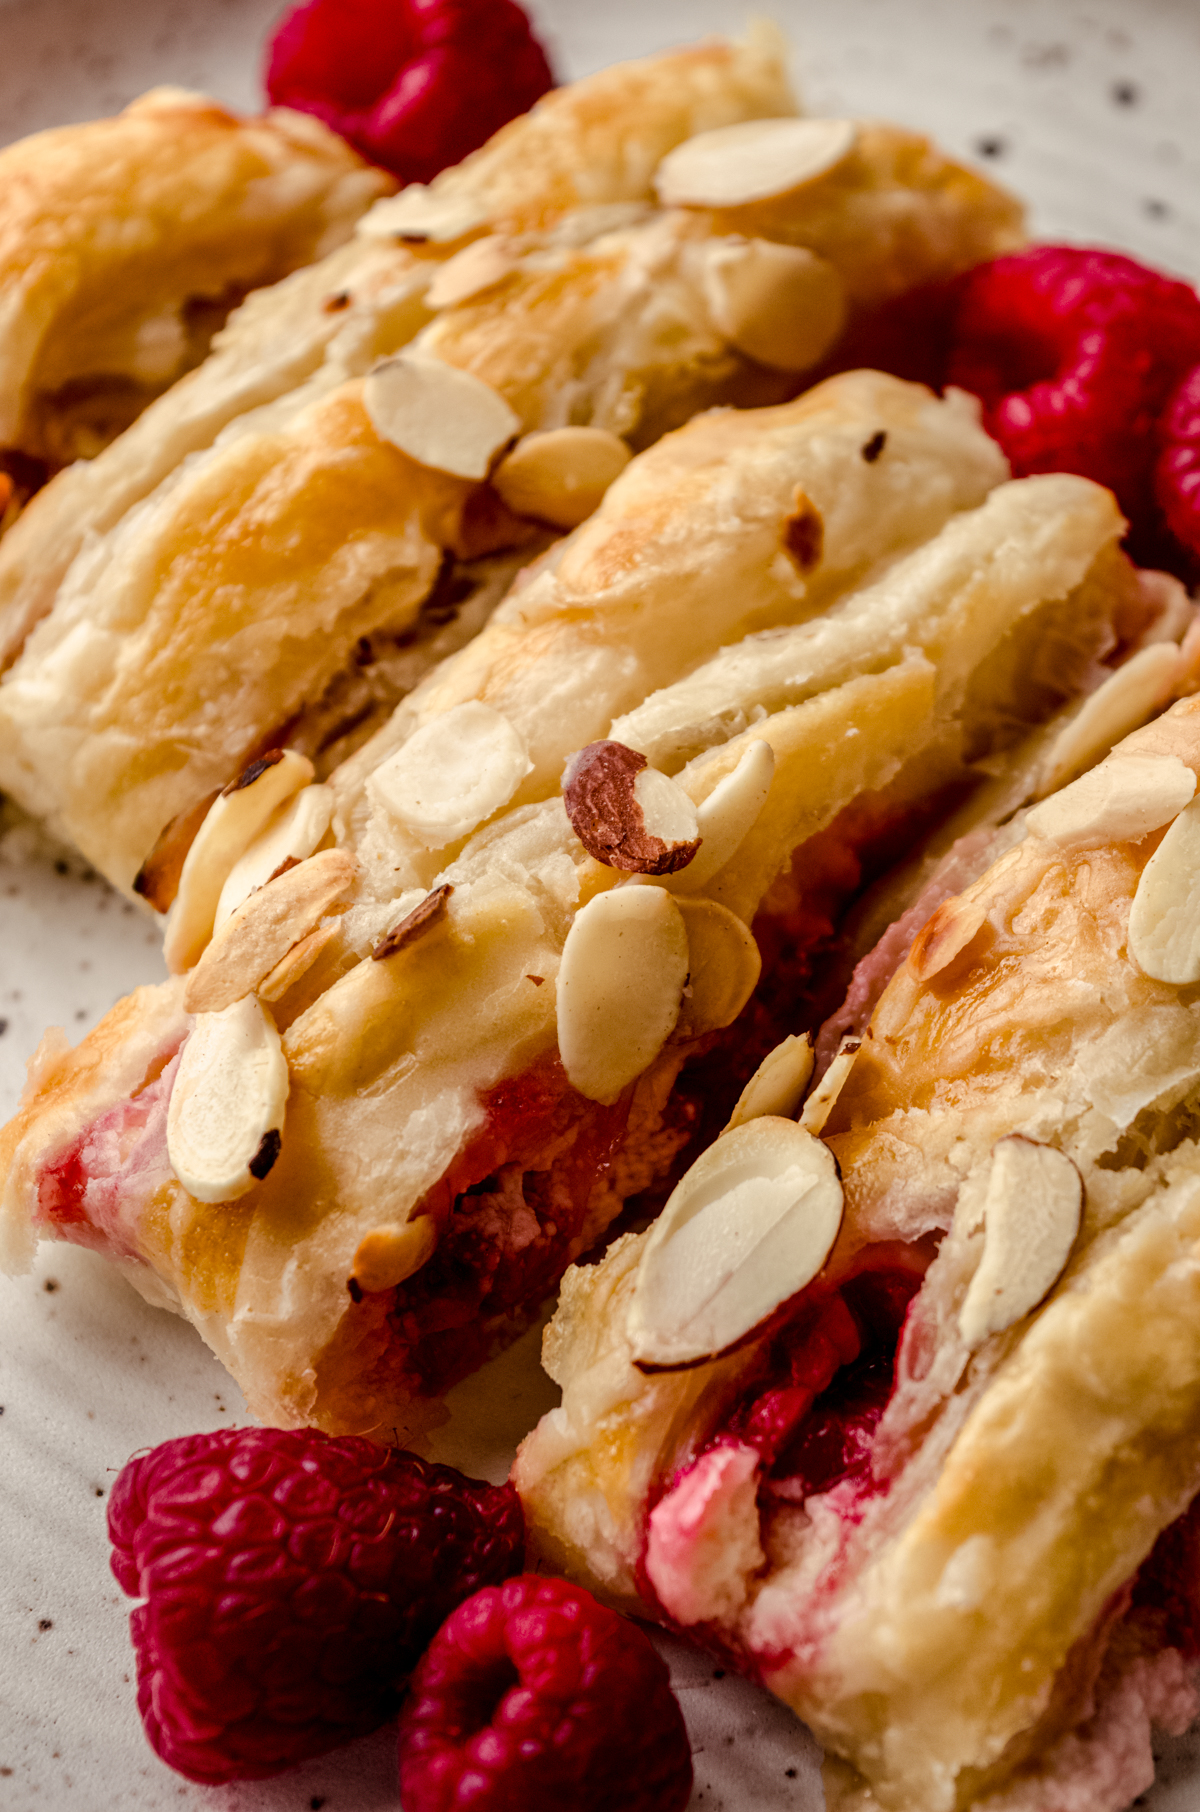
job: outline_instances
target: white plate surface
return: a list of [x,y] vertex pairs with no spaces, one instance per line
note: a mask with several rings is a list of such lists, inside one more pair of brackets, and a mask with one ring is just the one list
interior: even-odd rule
[[[246,1418],[241,1396],[189,1326],[147,1306],[89,1253],[47,1246],[32,1276],[0,1283],[0,1812],[161,1812],[174,1807],[230,1812],[372,1812],[397,1806],[391,1731],[267,1783],[211,1790],[181,1781],[148,1751],[136,1716],[124,1601],[108,1571],[103,1510],[113,1475],[136,1448]],[[790,33],[802,92],[812,110],[884,115],[932,131],[951,152],[977,160],[1027,197],[1036,233],[1112,245],[1200,279],[1200,4],[1181,0],[762,0]],[[255,105],[260,43],[277,10],[274,0],[0,0],[0,142],[43,126],[107,113],[158,81],[205,88],[236,106]],[[0,817],[0,1118],[14,1109],[26,1059],[49,1023],[82,1035],[127,988],[162,975],[156,929],[70,858],[21,824]],[[667,1644],[697,1757],[694,1812],[817,1812],[823,1802],[815,1746],[786,1711],[680,1644]],[[726,0],[544,0],[532,8],[562,73],[571,76],[713,30],[740,30],[746,10]],[[516,1438],[554,1397],[528,1342],[462,1398],[442,1456],[495,1479],[504,1476]],[[1159,1812],[1195,1812],[1200,1803],[1200,1738],[1165,1746],[1156,1787],[1140,1804]]]

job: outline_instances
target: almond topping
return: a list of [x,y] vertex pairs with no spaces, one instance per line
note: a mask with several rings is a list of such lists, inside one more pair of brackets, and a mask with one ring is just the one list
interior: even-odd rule
[[254,991],[262,1002],[272,1004],[281,1001],[294,985],[304,977],[339,934],[339,925],[334,922],[318,926],[289,950],[261,981]]
[[720,781],[706,800],[697,809],[697,827],[701,846],[694,860],[676,876],[664,881],[667,888],[678,893],[693,892],[705,886],[731,859],[757,821],[773,781],[775,761],[773,748],[766,740],[757,739],[748,745],[734,769]]
[[1128,934],[1130,952],[1144,973],[1155,979],[1182,987],[1200,979],[1200,801],[1196,799],[1177,816],[1143,870],[1129,911]]
[[806,1101],[798,1123],[815,1136],[820,1135],[834,1107],[861,1048],[861,1038],[848,1034],[842,1040],[837,1052],[821,1080]]
[[609,1104],[651,1064],[674,1029],[688,972],[688,942],[683,918],[674,900],[660,888],[624,886],[597,895],[577,913],[566,938],[558,976],[557,1005],[560,1056],[570,1082],[583,1096]]
[[595,427],[568,426],[526,435],[501,462],[493,477],[493,485],[507,507],[517,515],[534,518],[563,529],[573,529],[595,512],[610,486],[631,459],[630,449],[617,435]]
[[406,240],[411,242],[450,243],[488,223],[488,213],[479,201],[470,196],[447,194],[427,185],[412,182],[397,195],[377,201],[358,222],[356,230],[359,237]]
[[431,309],[437,310],[456,305],[492,287],[510,274],[515,267],[514,257],[505,240],[497,235],[491,235],[468,245],[439,266],[425,294],[426,305]]
[[221,893],[230,872],[267,823],[278,806],[313,779],[313,765],[306,757],[290,750],[274,752],[253,763],[215,799],[191,845],[181,871],[176,896],[167,919],[164,940],[164,957],[171,972],[182,973],[196,962],[210,938]]
[[1116,752],[1061,791],[1032,808],[1025,819],[1030,833],[1067,847],[1138,840],[1176,817],[1196,794],[1196,775],[1176,756],[1135,756]]
[[728,1026],[738,1017],[758,982],[761,972],[761,955],[753,937],[743,921],[729,909],[713,901],[683,897],[677,901],[688,933],[689,977],[677,1030],[685,1036],[695,1036]]
[[377,364],[364,381],[363,402],[376,432],[419,464],[468,480],[485,480],[496,456],[519,433],[522,422],[500,394],[473,374],[432,358],[400,355]]
[[810,250],[758,239],[714,241],[706,252],[705,291],[714,324],[723,337],[745,355],[770,368],[800,373],[819,363],[839,337],[847,320],[844,286],[836,268]]
[[589,854],[604,864],[632,873],[664,875],[686,866],[696,855],[699,844],[696,807],[681,787],[660,772],[648,767],[645,755],[617,741],[598,741],[577,752],[569,761],[563,775],[563,801],[574,830]]
[[855,150],[858,126],[851,120],[780,118],[746,121],[698,134],[674,148],[660,163],[654,182],[661,205],[713,208],[733,208],[792,195],[836,169]]
[[765,1057],[741,1094],[729,1122],[730,1129],[762,1116],[793,1118],[800,1107],[814,1068],[814,1054],[811,1038],[806,1034],[789,1036]]
[[437,1244],[436,1222],[430,1216],[424,1215],[403,1225],[376,1229],[361,1239],[354,1258],[353,1277],[363,1292],[370,1293],[393,1289],[421,1268],[433,1254]]
[[1072,720],[1060,732],[1047,756],[1038,796],[1043,797],[1061,788],[1076,775],[1100,761],[1118,743],[1169,701],[1182,664],[1180,650],[1173,642],[1153,644],[1140,650],[1113,672],[1094,693],[1088,697]]
[[189,977],[185,993],[185,1007],[192,1013],[217,1013],[258,987],[300,940],[308,935],[326,914],[345,898],[357,877],[357,863],[346,850],[329,849],[293,866],[268,885],[252,894],[216,933]]
[[480,701],[467,701],[435,716],[418,729],[398,751],[376,769],[366,784],[370,798],[424,847],[437,850],[467,835],[507,803],[532,766],[520,736],[505,716]]
[[988,916],[982,903],[955,897],[937,908],[915,938],[908,954],[908,968],[919,981],[926,982],[947,968],[951,962],[965,950],[982,928]]
[[247,996],[219,1013],[201,1013],[184,1045],[169,1102],[167,1120],[167,1158],[181,1184],[195,1200],[212,1203],[236,1200],[267,1174],[279,1152],[289,1085],[287,1066],[276,1027],[253,996]]
[[334,801],[332,789],[323,785],[311,785],[303,788],[277,808],[260,833],[233,867],[222,889],[215,914],[214,930],[218,930],[240,904],[254,891],[267,883],[285,861],[302,862],[315,851],[327,832],[332,818]]
[[452,884],[444,884],[428,894],[407,916],[380,937],[371,952],[374,961],[386,960],[411,943],[425,931],[445,916],[448,900],[454,889]]
[[687,1171],[646,1239],[626,1323],[635,1364],[647,1370],[688,1366],[722,1355],[750,1335],[818,1274],[834,1244],[842,1219],[843,1193],[831,1151],[792,1120],[765,1116],[725,1132]]
[[1030,1313],[1052,1288],[1065,1267],[1079,1229],[1083,1195],[1081,1176],[1073,1162],[1061,1151],[1015,1134],[995,1144],[983,1208],[985,1232],[984,1254],[967,1291],[958,1321],[963,1341],[973,1350],[991,1334],[1002,1332]]

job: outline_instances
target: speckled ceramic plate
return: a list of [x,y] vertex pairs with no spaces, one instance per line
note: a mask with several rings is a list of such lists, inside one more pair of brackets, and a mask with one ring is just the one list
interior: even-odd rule
[[[390,1731],[266,1784],[210,1790],[182,1782],[145,1745],[136,1713],[125,1605],[108,1571],[103,1509],[112,1477],[135,1448],[245,1417],[241,1396],[189,1326],[146,1306],[88,1253],[47,1246],[33,1276],[0,1285],[0,1812],[145,1812],[207,1807],[226,1812],[369,1812],[398,1805]],[[1037,233],[1109,244],[1200,279],[1200,2],[1173,0],[761,0],[791,33],[800,87],[813,110],[884,115],[932,131],[951,152],[981,161],[1030,200]],[[234,105],[255,105],[260,49],[276,0],[0,0],[0,141],[46,126],[112,111],[155,82],[206,88]],[[80,1035],[130,986],[162,975],[156,930],[69,857],[47,846],[29,827],[0,818],[0,1115],[12,1112],[27,1057],[49,1023]],[[806,1732],[779,1706],[679,1644],[667,1645],[696,1751],[695,1812],[816,1812],[822,1803],[817,1752]],[[560,70],[570,76],[715,29],[739,30],[746,14],[735,0],[545,0],[533,8]],[[460,1398],[441,1452],[470,1471],[502,1478],[517,1438],[552,1399],[529,1340]],[[1158,1784],[1142,1803],[1157,1812],[1195,1812],[1200,1803],[1200,1741],[1186,1738],[1161,1754]]]

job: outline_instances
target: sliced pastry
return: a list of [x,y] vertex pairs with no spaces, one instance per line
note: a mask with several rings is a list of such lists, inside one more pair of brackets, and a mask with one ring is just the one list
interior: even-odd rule
[[795,119],[775,46],[755,40],[739,47],[717,43],[607,73],[551,95],[455,171],[376,206],[352,246],[251,300],[224,332],[213,355],[90,466],[61,475],[31,507],[0,550],[0,633],[11,663],[0,690],[0,783],[77,845],[109,878],[163,906],[203,804],[266,747],[290,746],[315,756],[323,770],[385,720],[401,691],[390,656],[422,633],[421,609],[438,588],[476,589],[451,563],[518,550],[586,519],[631,454],[713,403],[765,404],[796,393],[856,310],[1017,242],[1020,212],[1009,198],[899,127]]
[[[688,1632],[786,1700],[828,1746],[830,1806],[890,1812],[1122,1812],[1153,1780],[1152,1728],[1180,1732],[1200,1710],[1193,1670],[1200,1653],[1200,1300],[1200,921],[1196,888],[1200,699],[1186,697],[1073,779],[1092,723],[1117,727],[1163,644],[1147,643],[1024,766],[1026,802],[1008,823],[977,821],[923,878],[924,905],[884,935],[855,978],[878,1002],[798,1110],[812,1056],[794,1039],[761,1067],[723,1133],[685,1176],[650,1234],[622,1238],[600,1264],[568,1272],[544,1356],[565,1397],[523,1445],[515,1470],[537,1551],[628,1608]],[[1184,653],[1174,684],[1195,685]]]
[[[593,1247],[633,1195],[652,1205],[694,1143],[728,1115],[754,1051],[779,1042],[781,1018],[821,1016],[837,914],[898,847],[1023,757],[1021,736],[1113,681],[1114,663],[1191,622],[1181,587],[1137,574],[1117,548],[1124,524],[1108,491],[1068,475],[1010,482],[970,403],[872,374],[849,374],[779,409],[705,416],[632,461],[563,555],[424,685],[441,703],[370,771],[361,753],[325,786],[294,750],[256,761],[213,805],[189,848],[167,932],[177,978],[124,1001],[75,1052],[53,1035],[35,1060],[23,1110],[3,1135],[5,1254],[20,1267],[40,1237],[66,1237],[108,1253],[148,1293],[190,1316],[268,1419],[416,1434],[438,1418],[443,1391],[529,1323],[571,1260]],[[649,764],[628,727],[642,708],[680,723],[700,673],[709,675],[684,758]]]

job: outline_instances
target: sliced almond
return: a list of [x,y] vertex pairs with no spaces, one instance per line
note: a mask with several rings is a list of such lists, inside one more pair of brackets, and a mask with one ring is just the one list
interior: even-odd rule
[[437,1228],[431,1216],[423,1215],[402,1225],[375,1229],[361,1240],[354,1257],[353,1278],[363,1292],[370,1293],[393,1289],[421,1268],[433,1254],[437,1244]]
[[674,892],[694,892],[705,886],[732,858],[753,827],[765,803],[774,777],[775,757],[771,744],[759,738],[748,745],[734,769],[720,781],[706,800],[697,809],[697,828],[701,841],[697,857],[683,870],[663,882]]
[[811,1038],[806,1034],[789,1036],[766,1056],[742,1092],[729,1121],[730,1128],[742,1125],[753,1119],[765,1116],[793,1118],[799,1109],[812,1074],[815,1060]]
[[1073,1162],[1062,1152],[1015,1134],[999,1141],[994,1148],[984,1203],[985,1240],[983,1257],[967,1291],[959,1317],[960,1332],[969,1349],[977,1348],[988,1336],[1005,1330],[1030,1313],[1051,1289],[1065,1267],[1079,1229],[1083,1196],[1081,1176]]
[[164,958],[172,973],[184,972],[197,961],[212,933],[219,900],[228,875],[280,805],[312,780],[314,771],[310,760],[292,750],[275,750],[252,764],[215,799],[192,843],[180,874],[178,889],[167,920],[164,938]]
[[371,952],[373,961],[387,960],[423,936],[446,917],[448,901],[454,891],[453,884],[444,883],[432,891],[377,940]]
[[761,976],[761,955],[753,936],[743,921],[727,908],[709,900],[683,897],[677,902],[687,930],[690,975],[677,1030],[691,1037],[728,1026],[739,1016]]
[[1138,840],[1176,817],[1196,794],[1196,775],[1176,756],[1140,756],[1115,753],[1058,793],[1029,810],[1026,821],[1030,833],[1067,847]]
[[837,1052],[820,1082],[807,1099],[798,1123],[815,1137],[820,1135],[843,1088],[861,1048],[861,1039],[853,1035],[847,1035],[842,1040]]
[[167,1112],[167,1148],[169,1161],[182,1186],[198,1201],[213,1203],[238,1199],[269,1173],[280,1148],[289,1083],[287,1066],[275,1025],[252,995],[219,1012],[201,1014],[184,1045]]
[[563,529],[572,529],[592,515],[632,456],[626,443],[608,430],[582,426],[568,426],[525,435],[500,463],[491,482],[508,508],[516,515],[535,518]]
[[515,267],[515,260],[508,244],[500,235],[490,235],[468,245],[439,266],[425,294],[426,305],[431,309],[437,310],[456,305],[482,293],[507,277]]
[[334,797],[331,787],[317,784],[305,787],[277,808],[262,830],[231,870],[221,891],[214,919],[214,930],[218,930],[234,911],[252,892],[266,884],[285,861],[301,862],[314,853],[328,830],[333,815]]
[[986,922],[987,914],[984,905],[978,901],[969,901],[957,896],[939,906],[914,939],[907,958],[909,970],[920,981],[927,982],[940,973],[971,943]]
[[746,121],[701,133],[676,146],[659,164],[655,179],[656,192],[663,206],[731,208],[792,195],[832,172],[851,155],[858,139],[858,126],[851,120],[781,118]]
[[425,847],[436,850],[467,835],[505,805],[533,766],[521,738],[506,717],[481,701],[466,701],[434,717],[416,731],[398,751],[375,770],[366,784],[370,798]]
[[184,1000],[188,1012],[217,1013],[257,988],[301,939],[307,936],[327,913],[347,896],[357,876],[357,864],[348,851],[330,848],[299,863],[250,896],[215,934],[188,980]]
[[649,1233],[639,1265],[627,1325],[634,1362],[646,1370],[693,1365],[722,1354],[749,1336],[819,1273],[835,1241],[842,1220],[843,1193],[831,1151],[794,1121],[766,1116],[727,1131],[689,1168]]
[[496,456],[520,432],[521,420],[497,391],[477,377],[437,359],[400,355],[377,364],[364,380],[363,403],[376,432],[416,462],[467,480],[485,480]]
[[1119,667],[1084,702],[1077,714],[1061,731],[1047,755],[1038,797],[1044,797],[1064,786],[1078,774],[1101,760],[1118,743],[1169,701],[1182,666],[1180,650],[1172,641],[1144,647]]
[[260,982],[254,991],[261,1001],[272,1005],[281,1000],[310,970],[339,936],[339,927],[336,922],[318,926],[292,946]]
[[572,826],[587,852],[606,865],[632,873],[659,875],[683,868],[695,857],[699,844],[696,807],[683,789],[661,772],[648,767],[645,755],[619,742],[608,740],[591,743],[571,757],[563,774],[563,801]]
[[565,941],[558,977],[557,1002],[559,1049],[569,1081],[583,1096],[609,1104],[650,1065],[668,1039],[677,1021],[688,970],[688,940],[683,918],[676,903],[659,888],[625,886],[598,894],[577,913]]
[[842,333],[846,320],[846,301],[843,281],[833,264],[806,249],[756,238],[715,240],[706,250],[705,291],[713,323],[725,339],[749,357],[771,368],[800,373],[819,363]]
[[1131,906],[1128,924],[1129,950],[1141,969],[1150,977],[1179,986],[1190,985],[1200,979],[1200,800],[1194,800],[1177,816],[1143,870]]
[[389,240],[397,239],[418,243],[452,243],[488,223],[487,211],[476,198],[461,193],[456,195],[420,183],[411,183],[398,194],[376,202],[358,222],[356,231],[359,236]]

